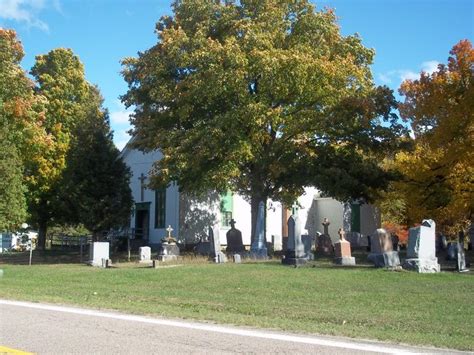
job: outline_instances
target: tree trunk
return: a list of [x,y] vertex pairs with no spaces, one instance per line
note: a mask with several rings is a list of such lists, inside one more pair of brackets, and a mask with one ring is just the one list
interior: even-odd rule
[[102,240],[102,232],[100,231],[93,231],[93,242],[101,242]]
[[48,208],[48,204],[45,199],[41,198],[37,207],[38,219],[38,235],[37,248],[42,251],[46,251],[46,242],[48,223],[49,219]]
[[47,221],[45,220],[40,220],[39,223],[38,237],[38,241],[37,246],[39,250],[44,251],[46,246],[47,223]]
[[252,244],[255,240],[256,236],[256,226],[258,214],[259,203],[262,202],[264,203],[264,216],[265,220],[264,229],[265,241],[266,239],[266,209],[267,197],[263,195],[265,194],[263,192],[259,191],[252,193],[251,200],[251,242]]

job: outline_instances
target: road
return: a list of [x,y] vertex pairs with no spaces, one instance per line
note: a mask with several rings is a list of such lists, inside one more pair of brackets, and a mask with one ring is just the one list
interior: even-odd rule
[[452,351],[444,351],[431,349],[406,347],[376,342],[359,342],[345,338],[309,336],[239,327],[223,326],[212,324],[129,315],[121,313],[99,311],[34,303],[0,300],[0,345],[12,349],[41,354],[169,354],[198,353],[215,354],[258,353],[301,354],[305,353],[318,354],[356,354],[379,353],[455,353]]

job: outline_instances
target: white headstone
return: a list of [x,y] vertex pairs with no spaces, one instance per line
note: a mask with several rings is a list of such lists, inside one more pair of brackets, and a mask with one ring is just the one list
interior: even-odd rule
[[147,262],[151,261],[151,248],[147,246],[143,246],[145,247],[140,247],[139,250],[140,262]]
[[432,273],[440,271],[440,266],[436,257],[436,223],[432,220],[423,220],[421,226],[410,228],[409,233],[409,237],[407,251],[407,258],[402,265],[405,269],[414,270],[420,273]]
[[221,248],[219,231],[219,227],[215,225],[214,229],[213,227],[209,227],[209,238],[211,245],[211,257],[215,263],[223,263],[227,260],[225,260],[225,255],[222,253]]
[[100,267],[102,267],[102,259],[109,259],[109,242],[94,242],[90,247],[90,257],[89,264],[93,266]]
[[420,226],[414,228],[410,228],[409,233],[409,238],[407,250],[407,258],[414,258],[431,259],[436,258],[436,247],[435,222],[431,220],[424,220]]

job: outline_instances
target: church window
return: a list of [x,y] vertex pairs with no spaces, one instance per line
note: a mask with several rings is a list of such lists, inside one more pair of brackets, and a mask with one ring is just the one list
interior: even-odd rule
[[165,228],[166,224],[166,189],[157,189],[159,190],[155,190],[155,229],[160,228]]
[[220,208],[221,212],[221,216],[222,226],[225,227],[230,227],[230,221],[232,220],[233,216],[233,195],[231,191],[230,190],[220,196],[221,198]]
[[360,233],[361,228],[360,225],[360,204],[359,204],[353,203],[355,204],[351,204],[351,231]]

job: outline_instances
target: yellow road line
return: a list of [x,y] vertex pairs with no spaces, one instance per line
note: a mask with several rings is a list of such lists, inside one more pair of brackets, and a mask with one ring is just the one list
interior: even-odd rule
[[3,346],[0,345],[0,355],[33,355],[33,353],[23,351],[10,348]]

